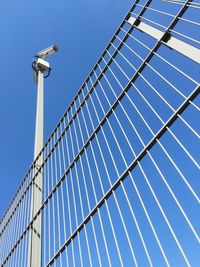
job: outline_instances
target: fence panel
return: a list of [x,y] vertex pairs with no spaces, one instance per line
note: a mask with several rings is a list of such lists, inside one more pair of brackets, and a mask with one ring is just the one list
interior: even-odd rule
[[[200,5],[199,1],[153,0],[140,0],[135,2],[63,116],[47,141],[38,157],[43,157],[43,166],[38,166],[36,158],[3,218],[0,225],[0,266],[28,266],[28,249],[31,245],[29,237],[34,230],[32,226],[38,216],[42,216],[42,261],[41,266],[158,266],[198,266],[200,260],[199,237],[200,228],[199,223],[200,210],[199,206],[200,132],[199,116],[200,106]],[[30,212],[32,191],[36,189],[35,178],[42,173],[43,177],[43,204],[32,220]]]

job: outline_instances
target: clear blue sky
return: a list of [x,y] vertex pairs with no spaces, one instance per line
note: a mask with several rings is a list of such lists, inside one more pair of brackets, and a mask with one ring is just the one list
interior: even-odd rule
[[134,1],[130,0],[106,0],[96,1],[92,0],[76,1],[72,0],[66,1],[62,0],[56,1],[43,0],[43,1],[36,0],[32,1],[20,0],[16,1],[10,0],[0,1],[0,33],[1,37],[0,48],[1,53],[0,62],[0,121],[1,125],[0,138],[0,215],[1,218],[4,212],[15,193],[31,163],[33,158],[36,97],[36,88],[33,82],[33,75],[31,67],[32,58],[36,52],[52,44],[57,43],[60,47],[60,52],[50,59],[53,70],[51,75],[45,82],[45,139],[47,138],[64,112],[70,102],[108,42],[121,21]]

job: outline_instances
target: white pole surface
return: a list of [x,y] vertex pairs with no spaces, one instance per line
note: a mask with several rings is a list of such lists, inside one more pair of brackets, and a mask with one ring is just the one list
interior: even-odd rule
[[[43,132],[44,124],[43,126],[44,116],[43,106],[44,98],[44,76],[43,72],[39,71],[38,74],[38,80],[37,103],[36,120],[35,137],[34,156],[34,160],[36,159],[43,147]],[[29,242],[29,249],[28,266],[31,267],[41,266],[41,212],[32,225],[32,230],[30,231]],[[36,162],[35,167],[35,173],[38,173],[38,174],[35,178],[33,185],[32,197],[31,206],[31,219],[34,217],[40,208],[42,203],[42,169],[38,172],[38,168],[39,169],[43,162],[43,152]]]

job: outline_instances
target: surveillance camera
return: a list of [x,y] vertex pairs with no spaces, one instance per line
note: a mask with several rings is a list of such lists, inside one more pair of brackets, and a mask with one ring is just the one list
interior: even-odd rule
[[40,58],[44,59],[45,57],[54,53],[58,51],[59,49],[60,48],[56,45],[53,45],[49,47],[39,52],[38,52],[37,56]]

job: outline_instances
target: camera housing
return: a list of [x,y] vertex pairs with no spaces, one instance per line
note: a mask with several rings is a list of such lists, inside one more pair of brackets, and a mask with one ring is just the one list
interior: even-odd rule
[[37,53],[37,56],[42,59],[45,59],[45,57],[50,55],[58,51],[59,49],[60,48],[56,45],[53,45]]

